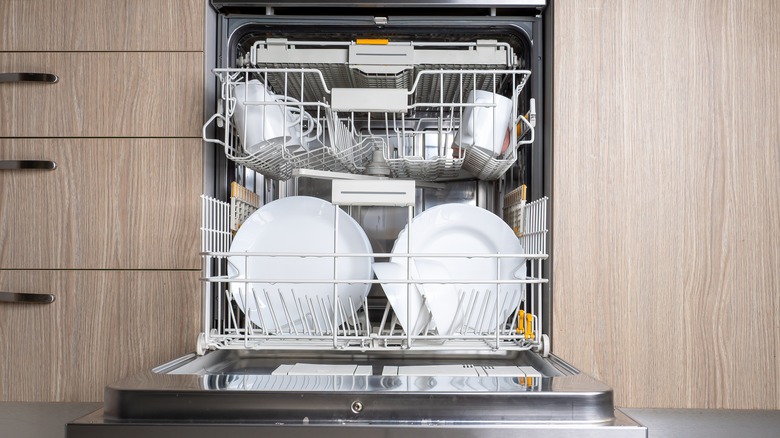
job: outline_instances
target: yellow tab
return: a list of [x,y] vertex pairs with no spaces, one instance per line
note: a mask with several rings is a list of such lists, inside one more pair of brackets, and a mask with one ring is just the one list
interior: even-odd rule
[[516,331],[517,334],[523,334],[524,332],[524,326],[525,314],[524,310],[520,309],[519,311],[518,309],[518,325]]
[[529,312],[526,316],[525,338],[535,339],[535,336],[533,332],[533,315]]
[[387,39],[357,39],[355,44],[362,45],[387,45],[389,44],[389,40]]
[[527,200],[527,185],[523,184],[522,186],[521,184],[521,196],[522,200]]

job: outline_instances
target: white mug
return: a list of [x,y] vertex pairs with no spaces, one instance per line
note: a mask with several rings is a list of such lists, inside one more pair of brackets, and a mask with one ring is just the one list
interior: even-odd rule
[[467,104],[462,113],[461,124],[455,142],[457,148],[464,149],[475,147],[480,149],[492,156],[497,156],[503,153],[506,149],[512,115],[512,100],[501,95],[487,91],[473,90],[467,96]]
[[[233,115],[238,135],[241,139],[246,153],[252,154],[269,147],[285,146],[291,151],[307,145],[315,138],[310,135],[319,124],[301,107],[293,105],[299,102],[291,97],[275,94],[258,80],[251,80],[245,84],[239,84],[234,87],[235,108]],[[302,128],[304,119],[307,125],[306,129]]]
[[305,111],[299,101],[293,98],[285,96],[278,96],[277,102],[286,103],[284,107],[287,112],[288,121],[287,123],[289,136],[286,140],[281,136],[272,139],[283,145],[291,152],[305,152],[318,148],[319,136],[323,136],[322,127],[318,120]]

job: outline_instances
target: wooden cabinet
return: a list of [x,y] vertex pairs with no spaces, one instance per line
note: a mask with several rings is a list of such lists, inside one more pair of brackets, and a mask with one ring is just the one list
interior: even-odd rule
[[203,18],[204,1],[199,0],[0,0],[0,51],[202,51],[203,37]]
[[204,1],[197,0],[0,0],[0,73],[50,73],[59,76],[56,83],[17,82],[0,84],[0,160],[50,160],[57,163],[56,170],[0,170],[0,292],[54,293],[56,302],[42,305],[0,304],[0,354],[4,361],[0,376],[0,400],[75,401],[102,401],[104,385],[194,350],[200,319],[199,257],[199,198],[202,188],[203,57]]
[[109,139],[65,138],[61,139],[0,139],[0,160],[50,160],[56,162],[56,170],[22,170],[0,171],[0,261],[0,266],[6,269],[199,269],[199,195],[202,189],[201,142],[197,139],[170,139],[148,138]]
[[60,77],[58,83],[0,83],[0,137],[199,137],[203,112],[202,89],[203,80],[202,53],[163,52],[101,53],[0,53],[0,72],[41,72],[54,74]]
[[553,351],[614,387],[617,405],[630,407],[780,409],[780,173],[780,85],[775,76],[780,60],[780,8],[771,0],[684,2],[669,0],[645,2],[558,0],[554,2],[555,13],[553,245]]
[[31,293],[52,293],[56,299],[52,304],[0,304],[0,355],[4,361],[0,376],[0,399],[22,401],[67,401],[102,400],[104,386],[134,372],[159,365],[189,352],[199,328],[200,293],[198,287],[198,271],[84,271],[76,270],[54,271],[0,270],[0,290]]

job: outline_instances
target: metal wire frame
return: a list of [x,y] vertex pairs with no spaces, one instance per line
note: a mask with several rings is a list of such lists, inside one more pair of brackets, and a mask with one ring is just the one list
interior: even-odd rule
[[[405,112],[334,112],[327,101],[331,93],[321,70],[310,68],[222,68],[213,70],[221,82],[220,109],[204,124],[203,139],[223,146],[227,157],[236,162],[276,180],[288,180],[295,169],[306,169],[361,173],[365,170],[375,148],[381,148],[394,177],[433,181],[445,180],[459,177],[462,168],[482,180],[494,180],[502,176],[517,160],[517,147],[534,142],[534,125],[522,114],[518,115],[519,98],[531,73],[527,70],[424,70],[417,72],[413,83],[407,92],[408,102]],[[244,95],[244,119],[251,107],[267,108],[274,105],[309,114],[316,122],[316,148],[303,148],[293,144],[285,137],[278,141],[269,142],[256,150],[249,150],[240,140],[246,138],[248,122],[241,133],[231,121],[237,106],[236,86],[258,78],[262,84],[276,84],[276,92],[283,96],[301,96],[293,100],[247,102]],[[471,145],[457,145],[452,142],[455,134],[466,125],[464,110],[476,107],[495,108],[497,103],[467,103],[468,92],[478,89],[492,92],[496,97],[504,86],[508,87],[512,102],[512,111],[508,147],[499,154]],[[212,139],[207,137],[207,128],[215,122],[223,126],[222,138]],[[303,123],[288,127],[285,119],[282,133],[293,127],[303,137]],[[518,138],[516,125],[524,125],[528,138]],[[434,152],[428,151],[424,144],[428,138],[435,138]],[[472,132],[476,130],[476,120],[472,118]]]
[[[335,242],[333,253],[229,253],[229,204],[203,196],[202,258],[203,324],[202,342],[205,349],[283,349],[306,350],[341,349],[357,350],[380,349],[407,350],[523,350],[539,348],[542,341],[542,301],[543,285],[549,281],[542,277],[542,263],[548,258],[545,252],[546,198],[530,203],[531,209],[526,217],[525,254],[421,253],[339,253]],[[380,320],[370,320],[367,299],[359,303],[339,296],[339,285],[356,284],[402,284],[407,286],[407,303],[411,303],[412,288],[426,284],[495,285],[496,291],[458,290],[456,315],[463,311],[464,318],[459,329],[450,334],[441,334],[429,329],[417,334],[396,329],[397,321],[388,302]],[[514,280],[491,280],[413,279],[408,264],[406,279],[382,280],[360,278],[338,279],[338,261],[350,257],[453,258],[523,258],[527,260],[528,274],[526,278]],[[335,262],[332,278],[312,279],[279,278],[275,279],[230,278],[227,274],[228,257],[243,259],[246,264],[250,258],[274,257],[329,258]],[[253,294],[256,302],[271,302],[270,295],[276,293],[280,299],[281,308],[271,309],[271,318],[267,321],[259,314],[260,326],[252,323],[252,308],[244,314],[236,307],[236,299],[246,304],[248,294]],[[297,294],[293,288],[283,286],[290,284],[319,284],[333,291],[330,297]],[[276,290],[253,290],[251,283],[276,284]],[[501,288],[521,284],[522,292],[502,293]],[[338,214],[334,217],[334,243],[338,231]],[[510,317],[502,318],[502,309],[511,308]],[[478,326],[467,326],[473,317],[480,322]],[[496,279],[501,278],[501,264],[497,263]],[[294,313],[300,316],[308,314],[314,317],[293,318]],[[412,327],[414,321],[407,321],[407,327]],[[234,285],[235,292],[231,292],[230,284]]]

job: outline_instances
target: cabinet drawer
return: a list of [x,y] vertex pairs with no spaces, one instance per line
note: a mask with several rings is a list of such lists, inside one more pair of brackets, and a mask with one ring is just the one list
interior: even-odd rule
[[0,399],[5,401],[101,401],[105,384],[142,370],[146,370],[194,350],[196,338],[199,331],[200,297],[197,271],[0,271],[0,291],[55,294],[55,301],[50,304],[22,304],[0,303],[0,353],[4,361],[0,383]]
[[0,51],[201,51],[203,43],[204,2],[199,0],[2,0],[0,7]]
[[158,53],[105,53],[0,53],[0,73],[40,72],[55,74],[60,79],[55,83],[23,82],[0,83],[0,137],[199,137],[203,111],[203,82],[202,53],[188,52]]
[[202,191],[202,141],[195,139],[83,139],[0,139],[0,160],[48,160],[56,162],[56,170],[0,170],[0,260],[0,268],[23,269],[199,269],[198,253],[200,209],[199,196]]

